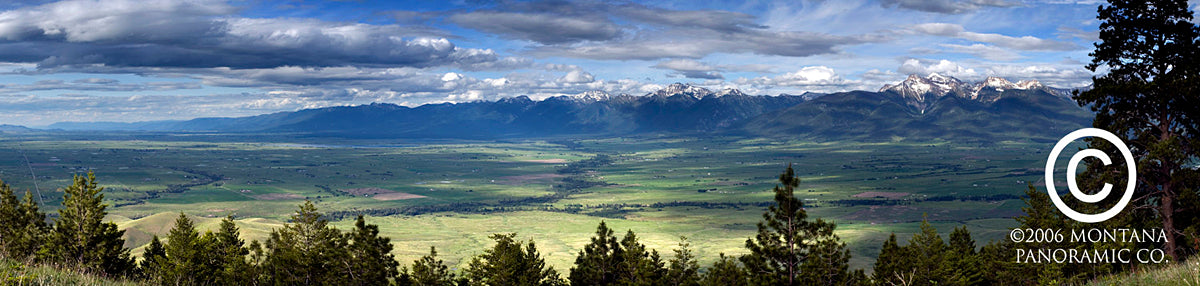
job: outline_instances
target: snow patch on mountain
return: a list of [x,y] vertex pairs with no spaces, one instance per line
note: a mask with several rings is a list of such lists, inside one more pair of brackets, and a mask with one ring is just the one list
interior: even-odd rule
[[923,77],[913,74],[908,76],[904,81],[894,85],[886,83],[878,92],[891,92],[903,97],[908,105],[913,106],[922,111],[935,100],[942,97],[951,95],[968,99],[986,102],[992,102],[999,99],[999,94],[1006,90],[1041,90],[1061,96],[1060,91],[1045,86],[1036,80],[1024,80],[1013,83],[1003,78],[997,77],[988,77],[983,82],[971,83],[964,82],[956,78],[935,73],[931,73],[928,77]]

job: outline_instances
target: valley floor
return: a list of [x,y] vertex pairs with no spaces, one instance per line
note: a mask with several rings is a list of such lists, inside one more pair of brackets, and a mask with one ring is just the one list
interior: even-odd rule
[[356,214],[366,214],[397,245],[395,253],[404,265],[436,246],[447,261],[465,267],[464,257],[474,256],[490,245],[489,234],[516,232],[519,238],[533,238],[549,263],[564,273],[602,220],[618,231],[634,230],[646,245],[668,255],[682,236],[688,237],[703,265],[711,263],[719,253],[740,254],[774,193],[770,192],[783,168],[792,163],[802,179],[797,195],[808,205],[809,216],[833,220],[853,253],[852,267],[868,269],[890,232],[907,239],[925,216],[944,234],[956,225],[967,225],[980,243],[1004,237],[1023,204],[1019,197],[1030,183],[1038,185],[1050,143],[1004,142],[982,145],[938,141],[862,143],[727,137],[707,138],[659,137],[493,142],[458,141],[446,142],[312,140],[271,140],[232,136],[179,136],[90,138],[78,135],[34,135],[0,138],[0,178],[20,190],[40,191],[48,212],[54,211],[71,176],[93,170],[106,190],[111,219],[126,231],[127,244],[138,254],[153,234],[164,235],[179,211],[194,216],[200,229],[212,229],[222,216],[235,216],[247,239],[263,240],[272,228],[278,228],[305,198],[313,201],[343,229],[349,229]]

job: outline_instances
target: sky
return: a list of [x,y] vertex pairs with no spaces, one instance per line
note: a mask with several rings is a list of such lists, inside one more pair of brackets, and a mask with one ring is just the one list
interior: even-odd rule
[[736,88],[748,94],[770,95],[879,89],[883,84],[899,82],[909,75],[937,73],[975,82],[994,75],[1013,81],[1035,79],[1047,85],[1064,88],[1086,86],[1095,73],[1084,68],[1097,38],[1096,1],[945,0],[821,1],[673,1],[651,2],[590,1],[257,1],[68,0],[64,1],[9,1],[0,6],[0,123],[38,127],[57,122],[181,120],[202,117],[231,117],[378,102],[412,106],[430,103],[478,101],[525,95],[535,99],[599,90],[614,94],[642,95],[678,81],[714,89]]

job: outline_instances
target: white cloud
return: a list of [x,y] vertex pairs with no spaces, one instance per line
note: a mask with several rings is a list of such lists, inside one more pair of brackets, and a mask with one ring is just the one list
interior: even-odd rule
[[968,78],[976,77],[977,73],[974,69],[966,68],[958,64],[948,60],[943,59],[935,62],[922,63],[922,61],[917,59],[906,59],[897,70],[903,74],[916,74],[922,76],[926,76],[932,73],[936,73],[955,77]]
[[755,92],[798,91],[832,92],[856,89],[861,89],[863,82],[856,80],[847,80],[831,68],[826,66],[806,66],[795,71],[771,77],[764,76],[755,78],[738,78],[731,82],[744,89]]
[[574,70],[569,72],[561,78],[561,81],[568,83],[589,83],[595,80],[593,75],[587,72],[582,71],[578,70]]

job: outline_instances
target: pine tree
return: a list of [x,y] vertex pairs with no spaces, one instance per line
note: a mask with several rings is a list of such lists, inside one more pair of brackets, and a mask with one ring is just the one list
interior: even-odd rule
[[904,252],[907,250],[898,245],[897,239],[895,233],[892,233],[882,246],[880,252],[874,265],[873,279],[877,284],[888,285],[912,285],[912,272],[915,271],[912,266],[912,259],[910,255]]
[[700,277],[698,272],[699,268],[694,254],[686,237],[681,236],[678,244],[678,248],[674,250],[674,256],[668,262],[667,278],[664,282],[670,285],[689,286],[698,286],[700,281]]
[[978,285],[982,283],[982,270],[980,267],[981,262],[976,251],[975,242],[966,226],[964,225],[954,229],[950,235],[948,249],[946,253],[946,262],[945,264],[948,269],[949,277],[946,279],[953,284],[964,285]]
[[849,264],[850,254],[844,243],[834,239],[821,239],[811,244],[807,259],[801,265],[802,274],[801,284],[808,285],[855,285],[861,281],[865,281],[866,277],[860,270],[849,271]]
[[165,248],[166,261],[160,275],[163,283],[173,285],[196,285],[207,284],[205,280],[213,277],[215,273],[205,265],[208,252],[207,246],[196,229],[191,219],[181,212],[175,222],[174,226],[168,233]]
[[747,274],[738,261],[738,260],[721,253],[718,258],[703,276],[700,285],[707,286],[719,286],[742,285],[747,285],[748,281]]
[[0,255],[22,260],[32,258],[48,235],[49,228],[45,221],[45,214],[40,211],[30,192],[26,191],[23,201],[18,201],[11,188],[4,182],[0,180]]
[[620,280],[619,270],[624,251],[611,229],[610,230],[602,220],[597,229],[596,234],[586,246],[579,253],[569,274],[570,285],[614,285]]
[[[800,181],[790,164],[779,178],[780,184],[775,187],[775,204],[771,205],[763,215],[763,221],[758,224],[758,232],[754,238],[747,240],[746,247],[750,250],[750,254],[740,257],[753,284],[758,285],[799,285],[806,279],[818,279],[814,277],[803,277],[803,263],[808,259],[815,245],[823,245],[829,248],[821,251],[828,254],[841,253],[850,255],[839,249],[845,247],[833,233],[836,225],[820,219],[808,222],[806,213],[800,200],[794,196],[794,189],[799,186]],[[834,269],[844,269],[844,265],[825,265]],[[849,278],[849,274],[836,276]],[[834,241],[830,243],[821,242],[824,240]],[[840,284],[846,280],[834,282]]]
[[508,234],[495,234],[490,237],[497,242],[492,248],[487,250],[479,256],[474,257],[465,273],[470,285],[564,285],[565,281],[561,280],[555,270],[548,266],[537,251],[535,245],[531,239],[523,249],[520,242],[514,240],[516,233]]
[[150,243],[144,251],[142,260],[139,265],[140,271],[146,280],[156,283],[166,284],[163,279],[164,266],[166,265],[166,250],[160,239],[157,235],[154,235]]
[[914,234],[906,247],[907,253],[913,257],[913,282],[919,285],[931,284],[935,285],[946,284],[946,272],[945,261],[946,245],[935,228],[930,225],[927,220],[922,220],[920,227],[920,232]]
[[346,240],[340,231],[328,225],[328,221],[323,218],[311,201],[306,201],[291,218],[291,223],[271,233],[266,243],[266,256],[262,266],[265,275],[270,279],[270,283],[291,285],[304,284],[308,285],[320,283],[325,284],[345,284],[347,279],[339,269],[344,269],[350,257],[346,247]]
[[240,231],[234,222],[232,217],[226,216],[220,223],[218,230],[215,234],[206,234],[210,243],[211,254],[208,260],[209,267],[217,272],[213,280],[215,285],[223,285],[244,284],[254,279],[252,266],[247,260],[247,256],[250,252],[239,235]]
[[[1021,264],[1015,263],[1015,248],[1018,245],[1007,239],[1000,239],[992,242],[982,247],[978,253],[979,257],[979,268],[983,269],[981,277],[982,282],[978,285],[1028,285],[1035,284],[1034,277],[1029,274],[1033,271],[1028,268],[1029,264]],[[1020,247],[1028,247],[1024,245]]]
[[411,278],[407,279],[411,281],[413,285],[422,286],[450,286],[454,285],[456,279],[454,274],[450,272],[448,266],[445,265],[444,261],[437,259],[437,255],[436,248],[430,247],[430,254],[423,257],[413,263]]
[[[1148,1],[1110,0],[1109,5],[1098,8],[1100,43],[1096,44],[1088,70],[1108,72],[1092,79],[1093,89],[1074,93],[1074,99],[1082,106],[1090,106],[1096,115],[1092,126],[1111,132],[1128,144],[1138,168],[1136,191],[1138,200],[1135,204],[1156,210],[1159,225],[1169,236],[1163,246],[1165,252],[1175,261],[1181,261],[1182,250],[1177,244],[1187,221],[1176,221],[1176,218],[1195,218],[1200,211],[1193,207],[1178,204],[1178,200],[1187,193],[1195,193],[1200,187],[1200,170],[1188,166],[1200,159],[1200,107],[1200,63],[1200,29],[1194,22],[1187,0]],[[1125,184],[1125,168],[1104,168],[1098,160],[1092,160],[1079,178],[1086,190],[1106,182],[1112,183],[1116,194]],[[1089,148],[1099,149],[1108,154],[1118,154],[1114,146],[1101,139],[1088,138]],[[1113,164],[1134,164],[1118,161]]]
[[127,275],[134,265],[128,249],[124,247],[123,230],[118,230],[116,224],[111,222],[103,222],[107,205],[103,203],[103,188],[97,185],[94,173],[90,172],[85,176],[74,175],[73,184],[64,189],[63,207],[58,210],[59,216],[43,255],[47,258],[79,269],[102,272],[108,275]]
[[379,237],[379,229],[377,225],[367,225],[363,216],[359,215],[356,220],[354,230],[348,234],[350,243],[349,248],[352,263],[349,264],[349,277],[352,285],[388,285],[388,279],[399,274],[397,268],[399,264],[391,253],[393,246],[388,237]]
[[620,243],[622,250],[618,271],[618,278],[625,285],[660,285],[664,283],[663,279],[665,278],[667,270],[659,255],[656,250],[647,251],[646,247],[638,241],[636,234],[630,229]]

